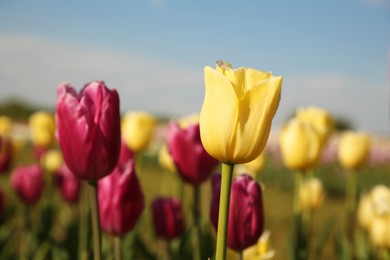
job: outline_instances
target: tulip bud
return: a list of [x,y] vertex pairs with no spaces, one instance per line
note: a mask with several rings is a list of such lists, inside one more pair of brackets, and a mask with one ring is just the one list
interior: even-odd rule
[[320,140],[322,145],[324,145],[327,140],[330,136],[334,128],[334,123],[332,118],[328,112],[324,109],[316,107],[307,107],[309,108],[302,109],[298,109],[296,113],[296,117],[300,120],[310,123],[317,132],[319,134]]
[[41,147],[47,149],[51,147],[54,143],[55,139],[55,135],[54,135],[56,127],[55,124],[55,120],[53,115],[49,113],[41,111],[38,111],[30,116],[29,121],[30,128],[31,132],[32,141],[34,146]]
[[[240,175],[232,182],[230,200],[228,227],[227,245],[231,248],[240,252],[252,245],[256,243],[263,231],[264,214],[262,198],[262,193],[260,185],[249,176],[244,174],[245,175]],[[220,197],[221,176],[216,174],[212,178],[212,184],[213,192],[210,215],[211,221],[216,230],[218,226],[219,203]]]
[[357,169],[363,166],[366,162],[368,158],[370,147],[370,137],[366,133],[358,132],[350,132],[343,133],[339,142],[338,151],[338,157],[341,164],[344,168],[349,169]]
[[372,208],[375,214],[379,216],[383,215],[388,214],[390,215],[390,189],[384,185],[377,185],[371,190],[370,195],[370,197]]
[[33,205],[39,200],[43,191],[44,187],[43,171],[39,165],[35,165],[24,166],[20,166],[15,169],[12,173],[11,180],[11,184],[13,188],[18,195],[21,200],[27,204]]
[[205,75],[205,96],[200,115],[200,132],[203,145],[207,152],[213,157],[222,162],[240,164],[250,162],[260,155],[266,144],[270,132],[272,121],[279,104],[281,89],[282,77],[275,77],[269,72],[264,72],[250,68],[245,68],[231,69],[231,65],[223,62],[218,62],[216,71],[210,67],[205,67],[204,71]]
[[212,171],[219,162],[209,155],[205,150],[200,139],[199,124],[189,126],[185,129],[180,128],[176,123],[172,123],[169,125],[168,136],[168,144],[170,153],[180,175],[186,182],[196,185],[201,183],[211,175]]
[[6,173],[9,169],[11,165],[13,154],[13,149],[12,140],[8,138],[1,135],[0,136],[0,174]]
[[70,203],[76,203],[79,199],[81,187],[81,183],[79,179],[74,176],[73,174],[66,165],[62,165],[56,172],[56,174],[54,180],[56,186],[60,189],[62,198],[66,201]]
[[132,230],[142,213],[144,208],[144,198],[135,170],[135,165],[132,161],[122,166],[118,165],[112,173],[98,182],[98,195],[100,218],[101,228],[112,235],[123,236]]
[[133,152],[137,153],[142,151],[146,149],[149,145],[153,136],[154,130],[156,126],[156,121],[154,117],[148,113],[144,112],[128,112],[122,120],[122,133],[124,140],[127,145]]
[[160,149],[158,154],[158,158],[159,164],[162,168],[170,172],[175,173],[176,171],[176,167],[170,154],[166,145],[163,145]]
[[287,124],[283,126],[279,136],[279,144],[281,149],[282,157],[285,166],[293,170],[307,170],[312,168],[315,166],[319,159],[321,148],[321,144],[319,136],[315,129],[309,124],[305,122],[301,121],[297,119],[291,119]]
[[272,259],[275,255],[275,250],[271,248],[271,244],[270,239],[271,232],[267,230],[263,232],[258,241],[255,245],[244,250],[243,255],[243,259],[248,260],[257,260],[261,259],[262,260]]
[[360,199],[357,212],[357,218],[359,225],[364,229],[369,231],[373,218],[374,220],[375,214],[373,211],[373,207],[371,199],[369,195],[362,195]]
[[199,124],[199,114],[193,113],[195,114],[191,114],[185,117],[181,118],[178,121],[178,125],[179,123],[180,128],[186,128],[193,124]]
[[63,160],[62,155],[60,151],[55,149],[52,149],[43,155],[41,163],[45,169],[46,170],[49,172],[53,173],[59,170],[60,168],[63,164]]
[[10,138],[12,127],[12,122],[10,118],[6,116],[0,116],[0,136],[8,138],[9,136]]
[[369,234],[371,240],[374,245],[379,247],[382,248],[386,248],[390,249],[390,215],[385,215],[387,216],[383,216],[374,218],[372,222],[370,227]]
[[133,161],[134,157],[134,155],[133,151],[131,151],[124,141],[125,140],[121,139],[121,146],[120,150],[119,159],[117,165],[120,165],[124,167],[124,166]]
[[181,204],[179,200],[175,198],[157,198],[152,204],[152,213],[155,231],[156,235],[159,237],[170,240],[181,236],[184,231],[184,218],[182,209]]
[[103,81],[96,81],[86,85],[79,94],[67,83],[61,84],[58,89],[58,97],[56,110],[57,134],[58,139],[63,155],[66,164],[74,175],[81,179],[91,181],[100,179],[109,174],[115,167],[117,163],[119,155],[121,139],[119,105],[119,97],[116,90],[107,88]]
[[321,207],[325,197],[325,192],[322,184],[320,180],[316,178],[312,178],[304,182],[300,190],[300,199],[301,207],[304,209],[314,210],[318,210]]
[[265,162],[265,157],[264,153],[261,153],[259,156],[252,161],[245,164],[239,165],[238,169],[239,169],[242,174],[244,172],[250,175],[255,180],[256,180],[259,172],[264,168]]

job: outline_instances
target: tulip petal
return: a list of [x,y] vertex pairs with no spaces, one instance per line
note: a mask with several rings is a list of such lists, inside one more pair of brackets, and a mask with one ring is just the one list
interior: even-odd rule
[[202,142],[207,152],[213,157],[228,163],[234,149],[227,151],[223,147],[230,147],[234,146],[234,135],[238,113],[238,101],[237,96],[231,83],[224,75],[216,71],[210,67],[205,67],[204,71],[205,75],[205,97],[200,116],[200,129]]
[[236,147],[234,157],[237,163],[245,163],[254,160],[263,150],[267,142],[271,127],[271,123],[279,104],[282,80],[282,77],[274,77],[267,80],[261,81],[250,89],[239,103],[239,120],[236,131]]
[[250,68],[249,67],[246,71],[246,84],[248,89],[250,89],[257,85],[257,83],[258,83],[264,80],[268,79],[272,77],[272,73],[270,72],[265,72],[258,70]]

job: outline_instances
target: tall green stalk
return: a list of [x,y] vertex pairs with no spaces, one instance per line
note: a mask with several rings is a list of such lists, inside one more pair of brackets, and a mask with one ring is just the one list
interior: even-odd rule
[[115,260],[122,260],[122,238],[119,236],[115,236],[114,239],[114,246],[115,256]]
[[228,163],[222,163],[222,176],[220,195],[219,213],[218,220],[217,240],[216,251],[216,259],[221,260],[225,260],[226,258],[227,237],[228,223],[230,200],[231,185],[233,176],[234,164]]
[[200,185],[194,185],[193,188],[193,218],[194,228],[193,233],[194,231],[193,242],[193,250],[194,260],[201,260],[201,248],[200,243],[201,239],[200,224]]
[[101,240],[100,223],[98,206],[97,195],[98,189],[97,185],[97,181],[92,181],[88,182],[88,192],[90,204],[92,221],[93,240],[94,258],[96,260],[100,260],[102,259],[101,246]]
[[352,242],[354,230],[355,224],[355,215],[357,204],[357,173],[354,171],[350,171],[349,174],[347,181],[346,194],[346,230],[347,236]]
[[294,260],[301,260],[308,259],[308,245],[307,228],[303,220],[303,214],[301,205],[300,200],[300,192],[304,177],[304,173],[300,171],[300,172],[295,173],[295,177],[294,200],[294,206],[293,210],[294,214],[294,235],[293,239],[294,249]]

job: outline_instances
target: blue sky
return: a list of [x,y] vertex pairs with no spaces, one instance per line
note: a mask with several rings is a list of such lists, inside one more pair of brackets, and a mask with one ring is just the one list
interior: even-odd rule
[[103,79],[109,87],[117,89],[121,97],[121,108],[123,112],[130,110],[146,110],[156,113],[180,116],[200,111],[204,93],[203,66],[214,66],[216,60],[221,59],[231,62],[234,67],[244,66],[272,72],[284,77],[281,103],[274,122],[277,127],[297,108],[314,105],[328,109],[332,114],[349,118],[361,130],[389,133],[389,82],[390,0],[300,1],[186,1],[155,0],[145,1],[10,1],[0,2],[0,101],[10,97],[18,97],[31,103],[53,106],[56,101],[56,88],[62,81],[68,81],[79,89],[84,83],[97,79]]

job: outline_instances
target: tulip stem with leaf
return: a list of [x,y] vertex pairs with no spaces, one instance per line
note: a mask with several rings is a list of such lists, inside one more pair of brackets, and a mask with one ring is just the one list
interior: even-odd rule
[[228,163],[222,163],[222,174],[220,197],[219,211],[218,220],[217,239],[216,252],[216,259],[226,259],[227,238],[228,222],[229,213],[230,199],[231,185],[233,176],[234,164]]
[[114,244],[115,256],[115,260],[122,260],[122,238],[119,236],[115,236],[114,239]]
[[88,197],[86,191],[86,187],[84,183],[82,185],[81,194],[81,198],[79,201],[79,246],[78,244],[79,250],[79,259],[84,260],[88,259],[89,252],[88,247],[89,222]]
[[91,211],[92,223],[93,242],[94,258],[95,260],[99,260],[102,259],[101,246],[101,236],[100,225],[99,214],[97,196],[97,181],[89,181],[88,184],[88,192]]
[[201,239],[200,220],[200,185],[194,185],[193,190],[194,191],[193,196],[193,218],[194,228],[193,233],[194,231],[193,242],[193,246],[194,260],[200,260],[201,258],[201,248],[200,244]]

